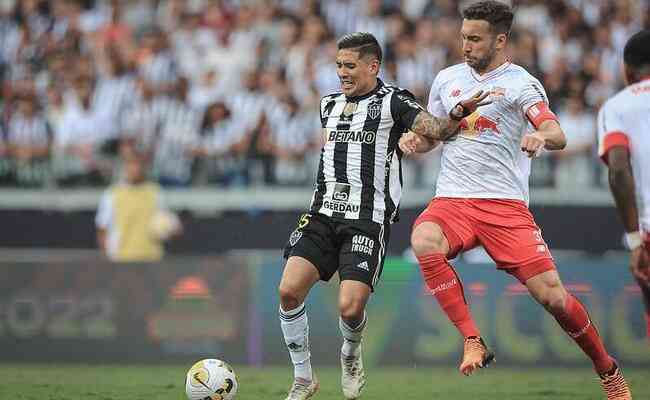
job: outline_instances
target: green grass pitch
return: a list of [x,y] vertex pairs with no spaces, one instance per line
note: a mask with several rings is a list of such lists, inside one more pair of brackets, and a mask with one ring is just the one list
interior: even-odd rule
[[[470,377],[463,377],[453,368],[372,368],[367,371],[369,380],[363,399],[434,400],[438,399],[461,400],[505,400],[509,399],[526,400],[581,400],[604,399],[595,375],[588,369],[514,369],[501,367],[497,365]],[[0,364],[0,400],[184,400],[184,374],[191,365],[137,366],[42,365],[24,364]],[[284,399],[290,380],[291,369],[276,367],[259,369],[234,366],[240,386],[236,400],[259,400]],[[321,382],[321,389],[313,400],[338,400],[343,399],[340,389],[338,368],[321,368],[315,367]],[[624,372],[632,388],[635,399],[650,399],[650,370],[627,368]]]

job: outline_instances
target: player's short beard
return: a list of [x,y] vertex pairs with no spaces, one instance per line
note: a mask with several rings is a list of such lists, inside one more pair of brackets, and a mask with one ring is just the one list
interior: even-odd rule
[[484,72],[494,59],[496,55],[497,50],[494,41],[491,44],[489,51],[485,56],[481,58],[477,58],[472,66],[476,71],[480,73]]

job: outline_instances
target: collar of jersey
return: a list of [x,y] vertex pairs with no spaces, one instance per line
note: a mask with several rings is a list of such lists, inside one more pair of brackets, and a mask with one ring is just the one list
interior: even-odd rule
[[383,81],[381,79],[377,78],[377,84],[374,89],[364,95],[351,97],[346,97],[346,101],[351,102],[358,102],[367,98],[368,98],[376,93],[379,89],[383,87],[384,85]]
[[495,77],[507,69],[511,64],[510,60],[506,60],[505,62],[493,70],[482,76],[477,73],[473,68],[468,65],[471,75],[479,82],[483,82]]

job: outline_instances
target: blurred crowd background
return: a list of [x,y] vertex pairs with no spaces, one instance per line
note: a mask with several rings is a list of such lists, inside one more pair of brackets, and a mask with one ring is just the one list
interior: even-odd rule
[[[321,96],[339,90],[334,64],[337,37],[352,31],[369,31],[377,37],[386,53],[381,76],[387,82],[410,89],[425,105],[429,88],[438,70],[460,61],[460,8],[468,3],[449,0],[329,0],[325,1],[273,0],[0,0],[0,185],[24,187],[101,187],[118,179],[123,173],[119,156],[136,149],[147,154],[152,179],[165,187],[282,185],[307,187],[312,184],[321,144],[318,102]],[[629,36],[650,24],[650,6],[646,0],[515,0],[516,18],[510,41],[511,58],[541,80],[570,141],[566,150],[535,159],[531,184],[559,189],[602,186],[605,181],[596,156],[596,112],[603,101],[624,86],[621,71],[622,48]],[[406,185],[424,187],[434,184],[439,157],[434,153],[406,160]]]

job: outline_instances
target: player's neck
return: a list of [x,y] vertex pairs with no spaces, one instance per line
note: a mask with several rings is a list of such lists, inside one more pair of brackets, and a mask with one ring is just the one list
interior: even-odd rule
[[360,93],[353,96],[346,96],[348,100],[360,100],[366,98],[377,90],[381,83],[379,82],[381,82],[379,78],[377,78],[374,83],[375,84],[370,87],[370,89],[365,90]]
[[485,69],[481,70],[474,69],[475,72],[480,75],[485,75],[491,72],[500,67],[504,64],[509,62],[509,61],[505,55],[497,55],[492,61]]

